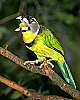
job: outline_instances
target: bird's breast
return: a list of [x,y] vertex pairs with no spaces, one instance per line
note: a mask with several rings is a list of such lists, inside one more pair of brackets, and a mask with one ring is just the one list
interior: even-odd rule
[[24,42],[29,44],[29,43],[33,42],[34,38],[35,40],[36,35],[31,31],[25,31],[27,32],[22,32],[22,38]]

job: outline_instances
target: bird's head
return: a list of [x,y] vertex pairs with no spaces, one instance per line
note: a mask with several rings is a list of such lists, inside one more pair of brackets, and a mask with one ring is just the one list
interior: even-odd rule
[[[40,26],[37,21],[36,19],[31,16],[27,17],[28,18],[21,16],[20,16],[15,19],[19,19],[20,21],[19,28],[18,28],[14,31],[20,31],[20,29],[23,35],[23,37],[26,37],[26,41],[28,42],[25,43],[30,43],[31,42],[35,39],[38,34],[40,27]],[[29,40],[30,41],[28,41],[28,40]]]
[[[23,16],[20,16],[15,19],[18,19],[22,22],[19,24],[19,28],[23,29],[21,30],[25,29],[30,30],[35,34],[37,35],[39,31],[40,27],[40,26],[36,19],[31,16],[28,16],[27,18]],[[19,30],[19,29],[18,28],[18,30]],[[16,31],[17,31],[17,30],[16,29]]]

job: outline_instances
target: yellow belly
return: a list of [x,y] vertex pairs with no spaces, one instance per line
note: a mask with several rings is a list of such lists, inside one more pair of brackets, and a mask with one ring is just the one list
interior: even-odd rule
[[62,55],[53,49],[52,49],[48,47],[43,44],[37,44],[35,45],[31,48],[32,52],[33,50],[35,54],[42,57],[47,57],[52,58],[54,61],[58,61],[60,63],[64,63],[64,59],[63,55]]

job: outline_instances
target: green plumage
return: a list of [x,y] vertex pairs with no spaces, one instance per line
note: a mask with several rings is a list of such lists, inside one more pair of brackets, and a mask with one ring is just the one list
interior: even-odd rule
[[58,50],[64,55],[64,53],[63,48],[62,48],[60,43],[59,42],[56,38],[57,37],[53,37],[55,36],[51,33],[52,32],[44,27],[43,26],[41,30],[43,31],[39,34],[45,39],[44,41],[45,43],[48,47],[53,49],[54,48]]
[[58,63],[60,69],[63,75],[63,76],[67,82],[75,88],[76,88],[76,86],[73,78],[69,68],[67,64],[66,63],[65,61],[63,64]]
[[[33,51],[37,56],[38,57],[47,57],[51,58],[58,63],[60,69],[63,75],[63,76],[67,82],[71,85],[76,88],[76,86],[74,80],[72,76],[69,68],[64,59],[63,55],[61,54],[64,54],[63,50],[60,44],[57,40],[49,30],[43,27],[35,39],[33,44],[32,47],[29,47],[26,45],[29,49]],[[59,51],[62,53],[57,52]]]

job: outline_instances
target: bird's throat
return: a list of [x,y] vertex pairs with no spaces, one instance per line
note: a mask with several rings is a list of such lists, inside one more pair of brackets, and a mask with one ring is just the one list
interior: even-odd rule
[[29,44],[33,42],[36,37],[36,35],[31,31],[25,31],[27,32],[22,32],[22,36],[23,40],[26,44]]

